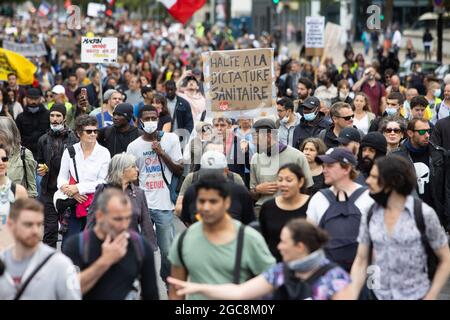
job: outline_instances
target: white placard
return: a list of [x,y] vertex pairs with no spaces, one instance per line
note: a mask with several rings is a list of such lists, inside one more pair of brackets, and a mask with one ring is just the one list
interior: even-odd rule
[[325,21],[325,17],[322,16],[316,17],[307,16],[305,24],[305,48],[324,48],[324,39]]
[[12,41],[8,41],[4,40],[3,43],[3,48],[20,54],[26,57],[38,57],[47,55],[47,51],[45,45],[42,43],[17,43]]
[[87,15],[91,17],[98,17],[98,15],[106,11],[106,7],[104,4],[89,2],[91,3],[88,3],[87,11]]
[[106,38],[98,37],[94,37],[90,38],[86,37],[82,37],[81,44],[81,63],[112,63],[117,62],[118,41],[117,38],[111,37]]

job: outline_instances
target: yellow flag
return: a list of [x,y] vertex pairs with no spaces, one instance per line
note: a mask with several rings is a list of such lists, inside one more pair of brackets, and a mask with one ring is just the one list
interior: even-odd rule
[[17,74],[18,82],[19,85],[31,85],[34,80],[34,75],[37,69],[37,67],[30,61],[23,56],[19,54],[12,51],[0,48],[0,80],[6,81],[8,74],[13,72]]

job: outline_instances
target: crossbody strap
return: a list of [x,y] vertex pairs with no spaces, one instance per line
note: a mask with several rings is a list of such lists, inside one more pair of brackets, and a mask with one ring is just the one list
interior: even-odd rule
[[73,146],[73,145],[68,147],[69,156],[71,157],[73,162],[75,173],[77,182],[79,182],[79,177],[78,175],[76,162],[75,157],[75,150]]
[[48,261],[56,252],[53,252],[47,256],[34,270],[27,279],[16,294],[14,298],[14,300],[19,300],[22,295],[31,281],[34,277],[42,268]]
[[244,241],[244,236],[245,226],[246,225],[242,224],[241,225],[238,232],[237,239],[237,248],[236,253],[234,270],[233,279],[233,283],[235,284],[239,284],[240,280],[241,266],[243,247]]

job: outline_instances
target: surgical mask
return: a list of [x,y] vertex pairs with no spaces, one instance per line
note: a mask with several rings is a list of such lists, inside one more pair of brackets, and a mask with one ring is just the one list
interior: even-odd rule
[[386,110],[385,110],[388,116],[392,116],[396,114],[397,114],[398,110],[397,108],[393,108],[389,107],[390,108],[386,108]]
[[339,92],[339,98],[340,100],[344,100],[348,97],[348,93],[344,92]]
[[292,261],[286,263],[289,270],[296,272],[300,272],[303,273],[308,272],[320,266],[321,262],[325,259],[325,255],[324,250],[320,249],[315,251],[307,256],[303,258]]
[[157,129],[158,122],[156,121],[150,121],[146,122],[143,122],[142,125],[143,129],[146,133],[150,134],[154,133]]
[[289,122],[289,115],[287,115],[282,119],[280,121],[281,123],[286,124]]
[[39,110],[39,106],[31,105],[30,104],[27,108],[29,112],[34,114],[38,112]]
[[384,208],[386,208],[389,197],[392,191],[386,192],[383,189],[382,191],[372,194],[374,193],[369,193],[370,197],[372,197],[376,203]]
[[434,92],[434,96],[436,97],[440,97],[441,95],[441,89],[436,89]]
[[50,124],[50,127],[53,132],[59,132],[63,130],[64,128],[64,124]]
[[315,120],[316,116],[317,116],[317,112],[311,112],[313,113],[303,114],[303,119],[304,117],[305,121],[311,122],[311,121]]

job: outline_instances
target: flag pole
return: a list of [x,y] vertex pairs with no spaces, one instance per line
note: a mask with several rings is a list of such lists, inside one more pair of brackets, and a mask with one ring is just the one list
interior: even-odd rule
[[99,62],[96,66],[97,69],[99,73],[100,78],[99,85],[100,102],[101,114],[101,128],[105,127],[104,126],[104,112],[103,99],[103,95],[102,80],[103,82],[101,68],[102,65]]

